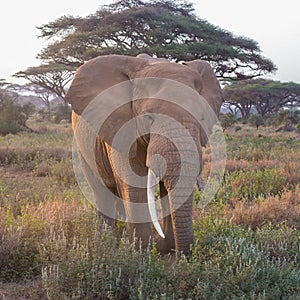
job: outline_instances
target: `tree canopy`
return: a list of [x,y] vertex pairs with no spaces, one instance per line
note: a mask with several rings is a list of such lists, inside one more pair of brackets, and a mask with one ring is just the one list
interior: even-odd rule
[[280,109],[290,107],[296,107],[300,105],[300,84],[289,82],[282,83],[282,82],[258,78],[260,79],[253,79],[236,82],[224,88],[225,107],[230,108],[237,108],[240,112],[243,118],[249,117],[251,110],[254,109],[263,117],[279,111]]
[[20,71],[14,75],[15,77],[24,78],[31,82],[33,84],[41,87],[56,95],[63,100],[65,95],[65,87],[72,79],[74,71],[74,68],[69,66],[64,65],[53,62],[35,67],[30,67],[24,71]]
[[40,37],[48,39],[51,43],[39,53],[38,57],[48,63],[55,63],[71,67],[77,67],[86,61],[99,55],[113,54],[136,55],[143,52],[155,56],[177,61],[199,59],[203,59],[209,61],[215,69],[217,76],[224,78],[238,79],[253,78],[276,70],[274,63],[261,55],[261,51],[257,42],[249,38],[237,36],[210,23],[196,16],[192,4],[186,1],[154,0],[120,0],[112,4],[104,6],[94,13],[86,17],[64,16],[56,20],[38,27],[41,33]]

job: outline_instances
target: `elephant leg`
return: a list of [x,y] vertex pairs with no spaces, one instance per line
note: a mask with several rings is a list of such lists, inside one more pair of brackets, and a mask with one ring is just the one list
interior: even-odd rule
[[[110,200],[112,194],[117,194],[116,188],[105,186],[99,179],[98,174],[93,171],[85,160],[79,152],[80,167],[81,167],[83,173],[90,188],[90,192],[85,191],[85,195],[94,205],[98,212],[98,216],[108,225],[109,225],[113,232],[115,231],[116,220],[115,215],[116,217],[116,206]],[[86,182],[82,182],[83,186],[87,183]],[[81,180],[80,177],[76,179]]]
[[118,192],[123,201],[125,212],[128,232],[131,241],[135,243],[137,247],[147,248],[148,247],[152,237],[152,224],[147,202],[147,168],[145,164],[145,149],[141,148],[138,148],[136,157],[132,158],[118,152],[107,145],[107,151],[111,164],[117,186]]
[[99,138],[97,138],[95,148],[95,158],[97,169],[103,183],[98,181],[96,188],[97,191],[95,197],[99,214],[109,226],[111,226],[115,232],[116,226],[116,220],[124,219],[125,214],[123,205],[121,201],[118,201],[119,193],[118,189],[111,166],[109,160],[105,142]]
[[163,231],[165,235],[165,239],[160,238],[158,241],[157,246],[158,249],[161,253],[166,254],[170,252],[175,250],[175,245],[174,234],[172,224],[172,218],[170,212],[169,200],[168,199],[168,194],[164,186],[163,182],[159,182],[160,190],[160,198],[164,199],[161,204],[162,206],[162,210],[164,218],[163,219]]
[[126,216],[127,230],[129,234],[130,241],[135,244],[137,249],[141,248],[146,249],[152,242],[152,222],[143,222],[143,220],[147,221],[150,220],[149,212],[147,211],[148,207],[147,200],[147,193],[146,189],[142,188],[133,187],[123,182],[119,182],[118,184],[120,192],[122,198]]

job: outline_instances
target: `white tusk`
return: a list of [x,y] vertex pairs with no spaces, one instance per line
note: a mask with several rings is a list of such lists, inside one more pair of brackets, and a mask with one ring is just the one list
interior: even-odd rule
[[148,170],[147,185],[147,193],[148,205],[151,218],[152,221],[155,228],[159,235],[163,238],[165,238],[165,236],[163,232],[159,222],[158,221],[157,212],[156,214],[155,200],[154,191],[156,179],[156,177],[153,171],[149,168]]

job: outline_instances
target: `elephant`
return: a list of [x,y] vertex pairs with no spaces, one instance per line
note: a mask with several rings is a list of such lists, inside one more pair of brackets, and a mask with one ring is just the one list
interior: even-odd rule
[[[174,253],[177,258],[182,253],[189,255],[194,239],[192,222],[193,192],[202,168],[202,147],[206,146],[214,124],[218,121],[219,112],[223,99],[220,85],[211,66],[208,62],[199,59],[180,63],[171,62],[166,59],[154,58],[146,54],[141,54],[136,57],[121,55],[111,55],[99,56],[84,63],[76,72],[65,97],[72,107],[72,123],[81,170],[92,192],[95,204],[108,224],[114,228],[116,219],[124,219],[127,223],[127,228],[131,240],[146,249],[156,238],[153,229],[153,224],[158,233],[157,248],[163,254]],[[162,218],[158,218],[154,195],[154,188],[159,186],[161,211]]]

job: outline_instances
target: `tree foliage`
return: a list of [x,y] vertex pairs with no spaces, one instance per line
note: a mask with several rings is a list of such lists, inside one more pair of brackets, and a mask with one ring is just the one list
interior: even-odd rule
[[260,126],[264,124],[264,120],[262,116],[259,114],[251,114],[248,120],[251,125],[256,127],[257,131],[259,127]]
[[300,107],[300,84],[292,82],[285,82],[285,83],[260,78],[258,79],[245,80],[236,82],[224,88],[224,95],[226,107],[233,109],[235,106],[240,112],[243,119],[248,118],[252,110],[256,111],[258,113],[263,117],[277,112],[283,108]]
[[52,42],[37,56],[45,61],[67,66],[78,66],[90,59],[99,55],[113,54],[136,55],[143,52],[156,56],[179,61],[184,60],[203,59],[209,61],[213,66],[218,76],[224,78],[239,79],[250,78],[274,71],[276,68],[272,61],[262,56],[258,43],[251,39],[234,35],[199,18],[194,13],[193,4],[184,1],[156,0],[121,0],[109,5],[103,6],[96,12],[86,17],[64,16],[56,20],[38,27],[41,32],[40,36]]
[[14,100],[13,96],[8,93],[2,89],[0,89],[0,135],[5,135],[9,133],[13,134],[25,129],[27,127],[26,122],[31,114],[36,110],[32,104],[28,103],[22,106],[18,105]]
[[71,81],[74,72],[74,68],[69,66],[64,65],[53,62],[45,64],[35,67],[31,67],[23,71],[18,72],[13,76],[26,79],[33,84],[38,86],[43,89],[45,89],[52,93],[56,95],[64,101],[64,98],[66,90],[66,85]]
[[[31,83],[30,83],[23,86],[25,90],[37,96],[42,104],[46,107],[46,112],[48,115],[48,117],[50,117],[51,109],[51,101],[52,101],[56,98],[57,100],[57,94],[55,94],[48,89],[37,84]],[[59,98],[62,99],[62,97]]]
[[223,129],[223,132],[228,128],[232,126],[237,121],[235,115],[231,113],[225,113],[227,114],[222,114],[220,117],[220,123]]

